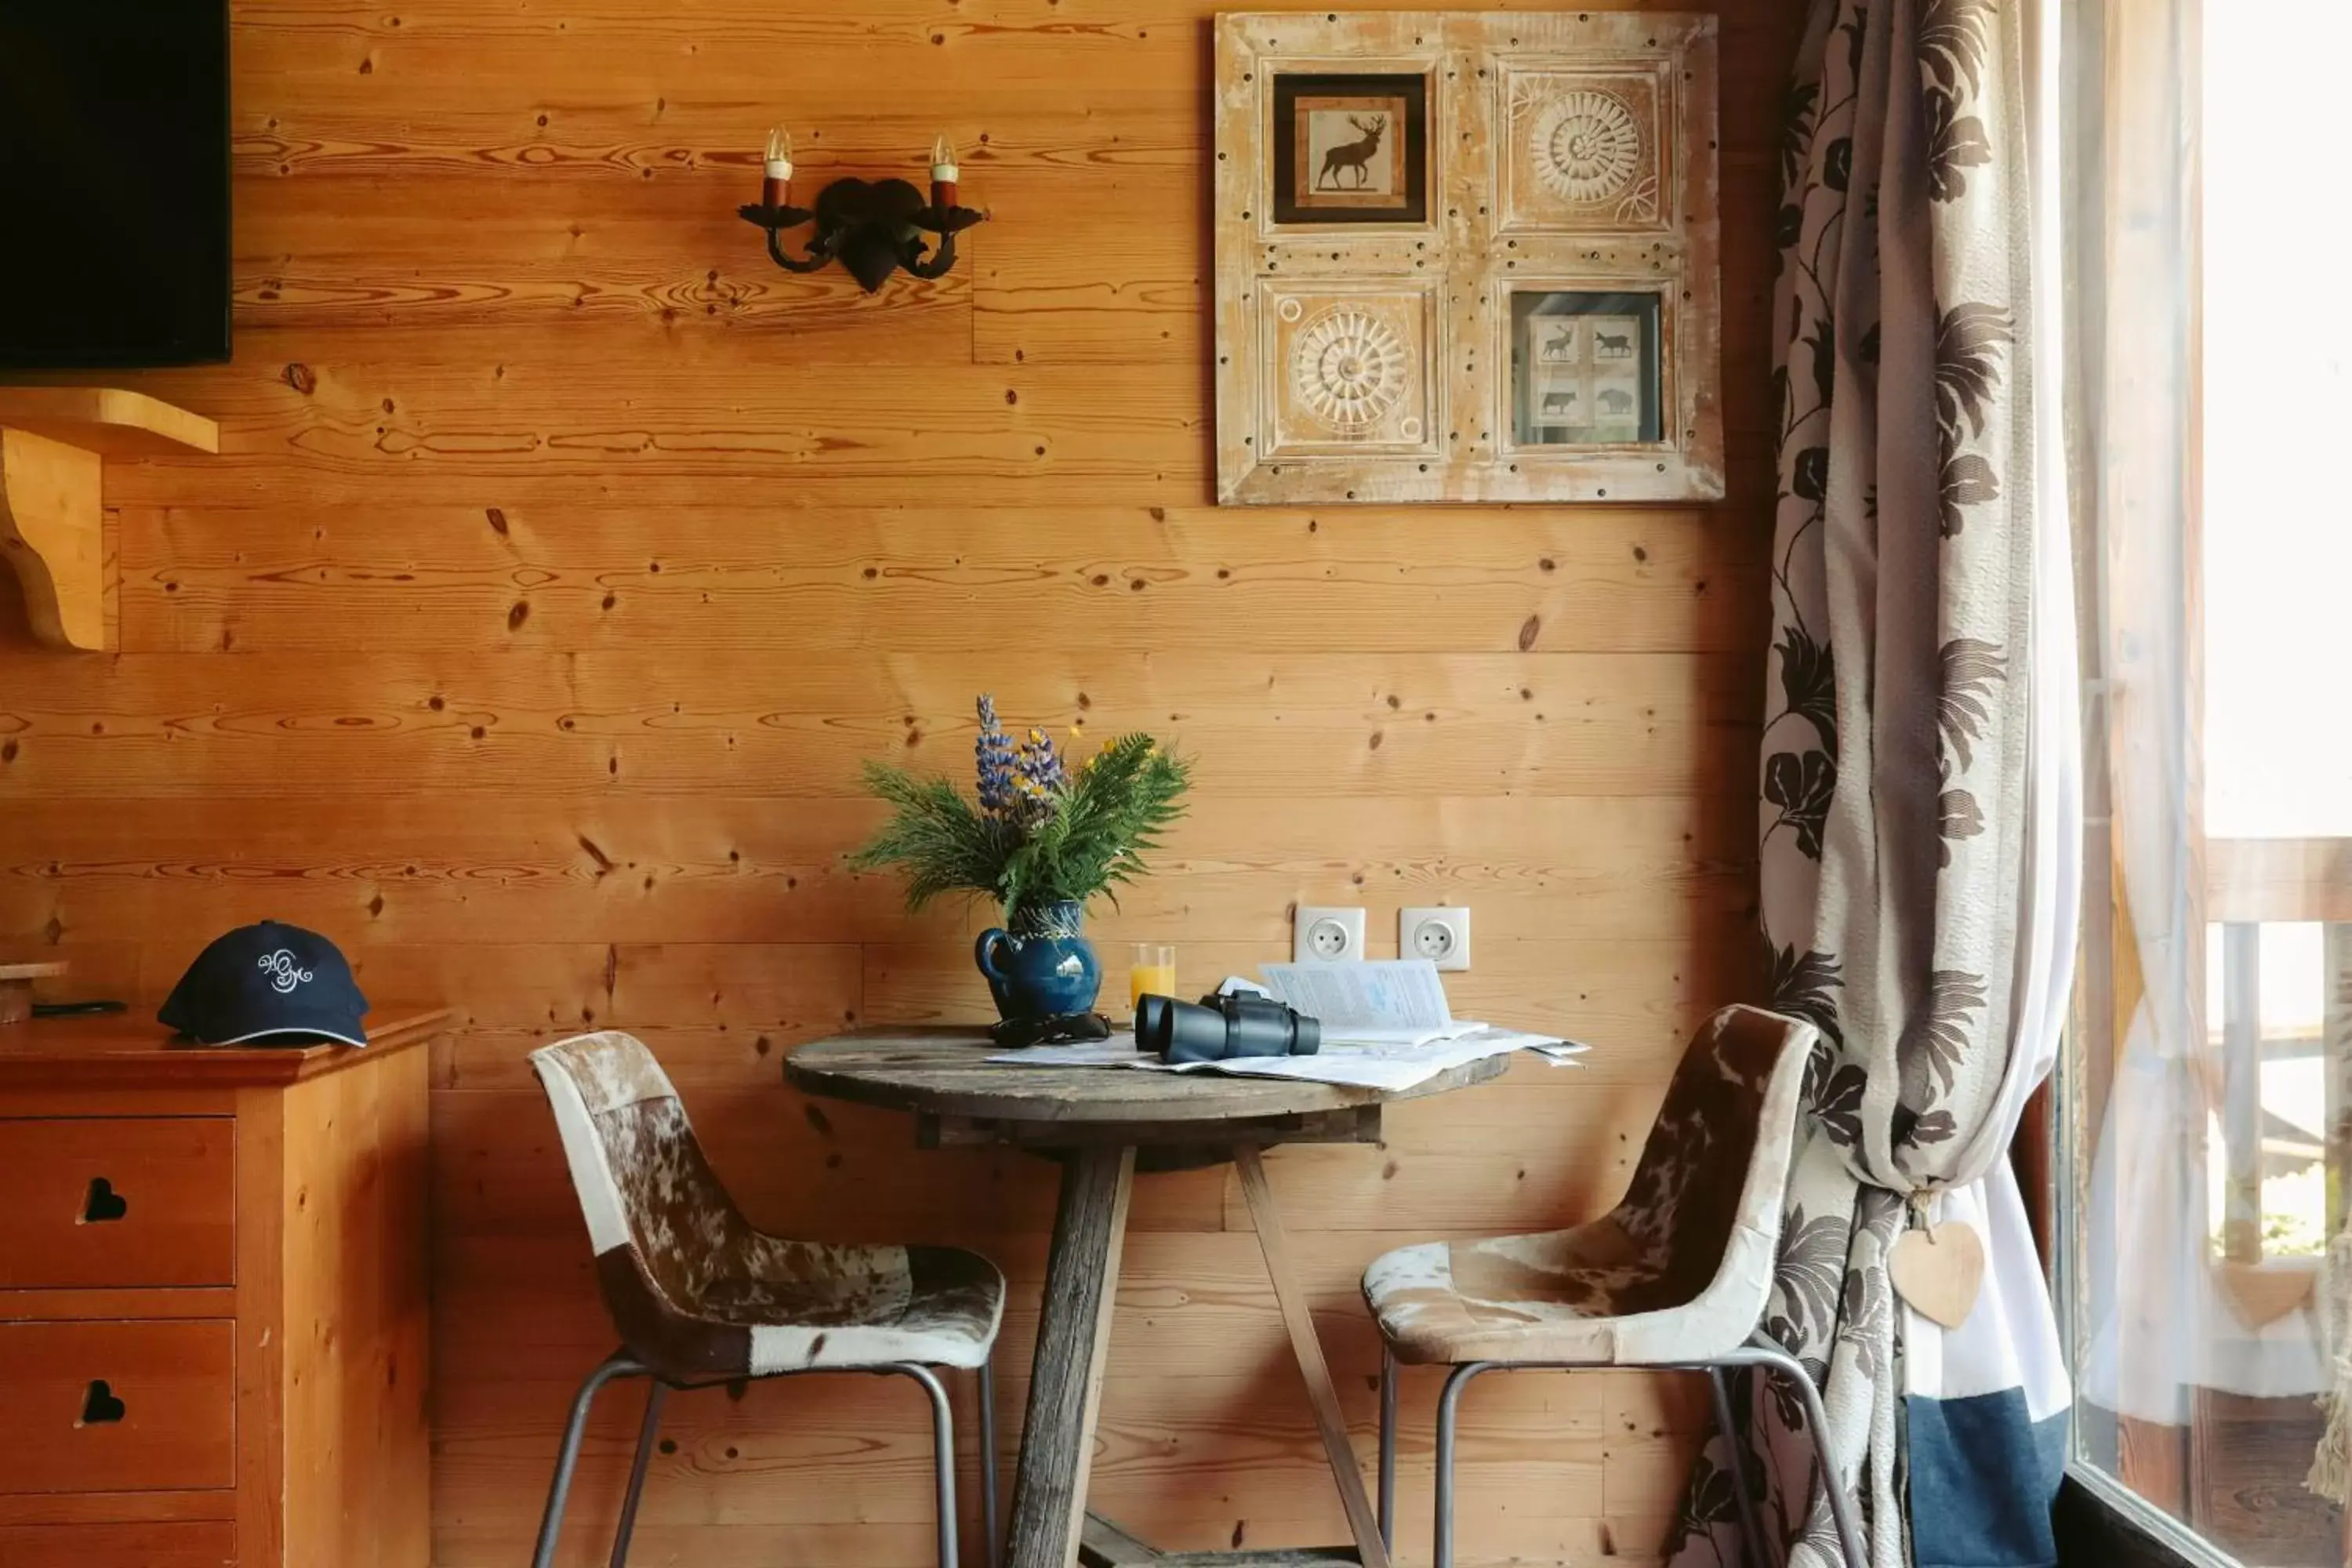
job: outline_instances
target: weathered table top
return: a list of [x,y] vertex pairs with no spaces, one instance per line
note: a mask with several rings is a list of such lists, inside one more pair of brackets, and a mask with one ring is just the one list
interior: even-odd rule
[[1001,1051],[978,1027],[881,1027],[814,1041],[794,1049],[784,1063],[785,1080],[808,1093],[934,1116],[996,1121],[1076,1125],[1206,1123],[1349,1110],[1438,1093],[1496,1079],[1507,1068],[1507,1057],[1493,1057],[1447,1070],[1403,1091],[1205,1072],[1173,1073],[1097,1068],[1045,1068],[987,1061]]

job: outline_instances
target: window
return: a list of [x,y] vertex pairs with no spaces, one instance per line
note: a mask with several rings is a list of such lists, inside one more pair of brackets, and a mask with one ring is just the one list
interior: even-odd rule
[[2062,1304],[2078,1380],[2077,1460],[2175,1518],[2224,1556],[2251,1564],[2346,1564],[2344,1510],[2305,1486],[2328,1424],[2319,1397],[2337,1390],[2331,1300],[2352,1300],[2352,1277],[2332,1279],[2326,1256],[2352,1199],[2352,513],[2336,454],[2352,449],[2352,301],[2338,283],[2349,226],[2313,152],[2341,142],[2340,61],[2352,52],[2352,9],[2338,0],[2284,0],[2252,17],[2183,0],[2074,7],[2068,28],[2070,266],[2077,317],[2069,402],[2080,461],[2092,886],[2114,889],[2088,919],[2062,1098]]

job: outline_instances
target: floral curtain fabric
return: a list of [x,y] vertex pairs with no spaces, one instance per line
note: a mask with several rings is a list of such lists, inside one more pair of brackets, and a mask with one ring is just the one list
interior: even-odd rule
[[[1861,1494],[1874,1568],[1919,1562],[2036,1562],[2039,1544],[1927,1540],[1907,1441],[1922,1323],[1890,1290],[1886,1256],[1908,1226],[1958,1215],[1988,1232],[1996,1279],[1979,1306],[2009,1325],[1999,1337],[2053,1347],[2048,1296],[2014,1242],[2023,1217],[2001,1156],[2025,1094],[2048,1068],[2071,938],[2062,779],[2037,753],[2072,721],[2036,704],[2074,701],[2071,681],[2053,692],[2037,675],[2036,581],[2053,563],[2039,543],[2032,202],[2023,0],[1814,0],[1786,110],[1775,331],[1780,493],[1771,584],[1774,622],[1761,770],[1761,903],[1775,1005],[1822,1028],[1809,1090],[1814,1112],[1789,1194],[1768,1334],[1817,1373],[1842,1485]],[[1738,1401],[1747,1429],[1702,1456],[1667,1554],[1675,1566],[1742,1563],[1732,1464],[1741,1467],[1792,1564],[1835,1563],[1839,1552],[1793,1398],[1759,1384]],[[1966,1413],[1958,1459],[1929,1455],[1938,1511],[1979,1482],[2032,1492],[2048,1474],[2043,1397]]]

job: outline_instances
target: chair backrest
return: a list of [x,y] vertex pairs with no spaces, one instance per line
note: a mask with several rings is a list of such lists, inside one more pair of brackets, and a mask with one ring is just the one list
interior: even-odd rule
[[1646,1252],[1665,1258],[1668,1278],[1659,1295],[1737,1330],[1729,1342],[1736,1344],[1759,1322],[1768,1302],[1797,1132],[1804,1070],[1819,1034],[1810,1024],[1761,1009],[1737,1005],[1718,1011],[1696,1035],[1677,1068],[1627,1192],[1611,1216]]
[[530,1059],[554,1111],[571,1177],[585,1219],[609,1305],[625,1326],[649,1303],[614,1299],[633,1273],[671,1310],[687,1310],[700,1299],[713,1269],[740,1249],[752,1233],[708,1163],[674,1087],[650,1051],[630,1034],[604,1031],[570,1038],[533,1052]]

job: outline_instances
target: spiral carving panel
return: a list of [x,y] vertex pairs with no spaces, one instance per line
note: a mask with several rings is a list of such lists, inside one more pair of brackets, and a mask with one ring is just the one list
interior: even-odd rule
[[1523,69],[1506,72],[1507,126],[1502,163],[1506,229],[1635,231],[1667,226],[1664,90],[1654,72]]
[[1639,174],[1643,152],[1640,131],[1633,112],[1621,99],[1601,91],[1577,90],[1556,97],[1536,120],[1533,151],[1535,172],[1544,185],[1564,200],[1575,203],[1600,202],[1624,192]]

